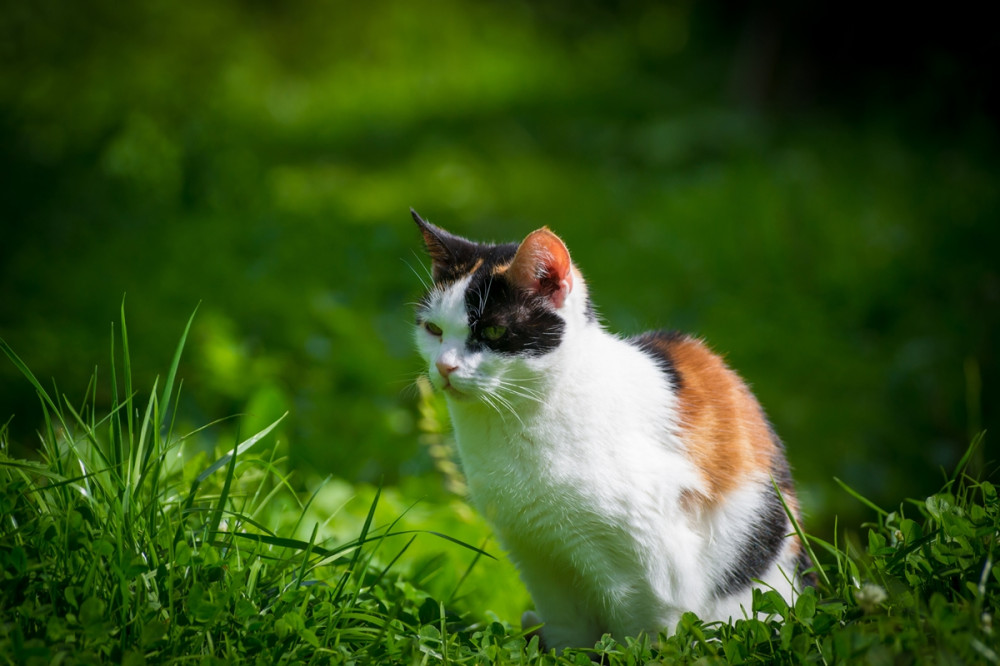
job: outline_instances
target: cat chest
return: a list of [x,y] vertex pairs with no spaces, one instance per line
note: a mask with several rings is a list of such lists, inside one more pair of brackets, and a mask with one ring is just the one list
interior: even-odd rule
[[592,486],[566,481],[558,483],[551,478],[534,479],[532,483],[514,484],[491,477],[471,484],[470,489],[478,509],[493,527],[500,542],[514,560],[523,566],[528,564],[582,579],[590,578],[588,571],[608,568],[598,564],[604,561],[608,553],[617,553],[619,557],[634,549],[628,544],[637,536],[628,513],[593,491]]
[[[522,541],[538,545],[546,543],[555,550],[580,541],[595,545],[605,542],[618,548],[621,543],[645,532],[658,530],[659,521],[669,510],[669,481],[655,471],[662,459],[654,464],[617,452],[596,450],[592,443],[576,440],[571,447],[515,435],[482,451],[469,451],[464,462],[473,502],[509,548]],[[633,449],[641,448],[642,442],[633,441]]]

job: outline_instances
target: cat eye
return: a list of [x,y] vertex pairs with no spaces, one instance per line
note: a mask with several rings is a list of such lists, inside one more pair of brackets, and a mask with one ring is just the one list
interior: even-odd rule
[[432,335],[440,337],[443,333],[442,329],[437,325],[431,322],[425,322],[424,326],[427,331]]
[[504,336],[507,330],[506,327],[500,326],[488,326],[483,329],[482,334],[485,339],[492,341],[498,340]]

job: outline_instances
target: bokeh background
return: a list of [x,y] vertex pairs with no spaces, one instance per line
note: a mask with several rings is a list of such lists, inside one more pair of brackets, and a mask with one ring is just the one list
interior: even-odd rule
[[[382,481],[400,496],[455,507],[421,436],[410,321],[425,261],[408,207],[454,232],[484,240],[514,240],[545,224],[565,238],[609,329],[628,334],[659,326],[701,334],[749,380],[786,443],[812,531],[829,539],[834,517],[855,526],[868,511],[833,482],[835,476],[883,506],[935,491],[980,429],[996,429],[1000,276],[997,44],[991,24],[957,4],[927,15],[874,9],[863,3],[585,2],[378,2],[220,0],[202,3],[43,0],[0,5],[0,333],[45,383],[53,377],[66,397],[82,400],[95,367],[106,378],[111,327],[124,300],[137,387],[163,376],[186,320],[200,302],[180,374],[186,379],[179,420],[198,425],[231,414],[245,415],[217,427],[248,430],[290,411],[281,427],[299,485],[328,474],[355,488]],[[0,363],[0,417],[27,456],[42,414],[28,384],[7,361]],[[989,434],[973,468],[989,474],[997,450]],[[98,400],[110,401],[108,382],[98,382]]]

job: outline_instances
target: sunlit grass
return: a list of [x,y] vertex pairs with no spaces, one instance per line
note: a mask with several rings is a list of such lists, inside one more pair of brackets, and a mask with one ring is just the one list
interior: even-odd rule
[[[265,444],[278,421],[236,443],[213,462],[196,471],[184,466],[184,444],[206,432],[175,433],[169,406],[176,403],[175,378],[187,331],[182,337],[161,393],[156,385],[142,403],[132,385],[125,312],[112,349],[112,406],[108,414],[98,415],[93,408],[93,383],[83,405],[75,408],[66,397],[45,389],[15,352],[2,340],[0,347],[38,392],[45,417],[37,462],[9,458],[5,429],[0,432],[0,483],[3,487],[0,550],[4,574],[0,644],[3,663],[124,661],[128,664],[207,655],[228,662],[338,660],[350,655],[393,661],[421,653],[416,616],[425,617],[427,594],[395,578],[391,567],[419,535],[417,530],[373,523],[380,496],[376,490],[358,534],[340,543],[317,542],[320,523],[313,523],[308,541],[286,535],[296,533],[320,487],[292,513],[280,518],[280,530],[265,521],[276,517],[266,507],[278,495],[293,495],[282,471],[286,464]],[[480,556],[487,553],[440,533],[446,542]],[[447,630],[459,617],[442,612],[435,625]]]
[[[129,341],[124,312],[112,346],[110,410],[95,410],[96,377],[80,405],[43,386],[12,348],[0,339],[0,348],[38,393],[44,417],[36,461],[11,458],[6,424],[0,431],[0,663],[325,663],[589,664],[596,655],[606,664],[669,663],[999,663],[993,619],[1000,596],[1000,505],[994,485],[964,476],[964,467],[984,440],[977,438],[941,492],[887,511],[845,485],[843,489],[873,512],[865,544],[829,542],[797,529],[819,561],[817,588],[805,588],[790,604],[774,591],[755,591],[752,614],[731,624],[706,624],[690,613],[660,635],[601,640],[597,645],[548,654],[508,622],[525,602],[508,566],[493,559],[491,543],[469,522],[448,517],[469,510],[457,500],[430,508],[396,488],[356,488],[335,479],[302,493],[293,482],[274,434],[280,420],[221,444],[214,458],[196,455],[215,424],[178,434],[171,407],[179,398],[178,368],[190,321],[185,329],[162,387],[157,380],[147,395],[132,385]],[[428,404],[422,428],[429,443],[445,446]],[[440,450],[435,460],[454,484],[461,480]],[[510,597],[504,616],[490,615],[488,603]]]

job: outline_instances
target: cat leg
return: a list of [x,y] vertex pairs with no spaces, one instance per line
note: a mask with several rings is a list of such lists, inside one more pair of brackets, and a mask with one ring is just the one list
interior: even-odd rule
[[541,645],[545,650],[554,649],[559,651],[566,647],[591,648],[606,631],[599,623],[596,612],[589,606],[576,589],[554,582],[552,578],[545,580],[543,576],[523,575],[521,575],[536,605],[537,611],[526,611],[522,616],[522,628],[527,629],[542,624],[541,628],[525,637],[529,640],[536,632],[539,636]]
[[591,649],[604,633],[593,628],[597,623],[587,622],[568,621],[564,616],[556,622],[546,622],[540,630],[540,642],[546,650],[554,649],[558,652],[565,648]]
[[621,641],[628,637],[635,637],[644,632],[652,641],[656,641],[658,634],[662,631],[672,634],[685,609],[672,602],[657,596],[648,589],[633,586],[626,592],[620,592],[613,604],[609,604],[608,619],[610,625],[608,629],[617,640]]
[[525,640],[529,642],[536,636],[539,638],[539,648],[544,652],[548,650],[544,637],[541,632],[541,626],[543,623],[539,616],[533,610],[527,610],[522,613],[521,620],[521,626],[524,633]]

